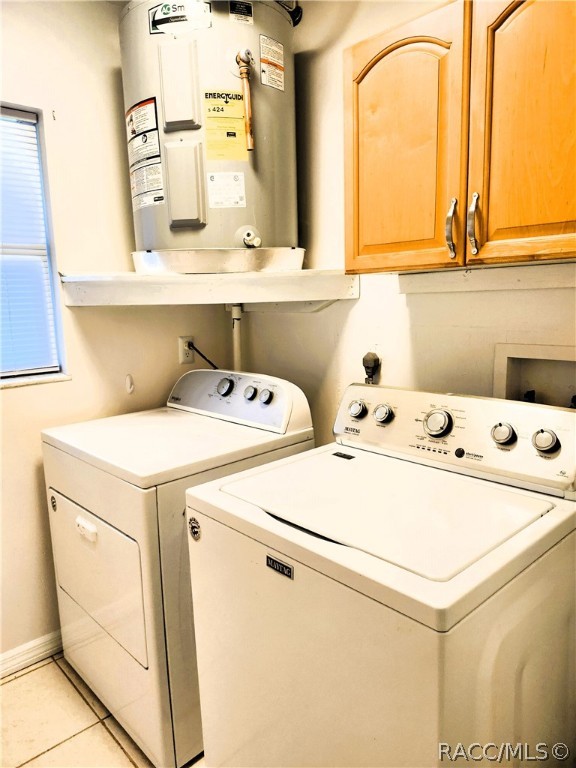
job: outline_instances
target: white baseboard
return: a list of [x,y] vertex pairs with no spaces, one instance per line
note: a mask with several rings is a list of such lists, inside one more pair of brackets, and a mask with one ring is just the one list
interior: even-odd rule
[[0,657],[0,679],[19,671],[48,657],[62,650],[61,632],[59,630],[49,634],[4,653]]

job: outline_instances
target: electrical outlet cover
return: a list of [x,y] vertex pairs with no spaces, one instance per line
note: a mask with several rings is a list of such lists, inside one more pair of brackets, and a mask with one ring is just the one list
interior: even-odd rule
[[194,351],[188,348],[188,343],[193,341],[193,336],[179,336],[178,339],[178,346],[179,364],[191,364],[194,360]]

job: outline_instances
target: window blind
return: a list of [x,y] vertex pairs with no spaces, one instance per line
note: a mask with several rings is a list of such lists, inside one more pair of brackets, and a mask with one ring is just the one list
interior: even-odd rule
[[0,114],[0,227],[1,239],[0,252],[1,348],[0,357],[2,378],[31,375],[60,371],[53,298],[52,279],[46,223],[46,205],[43,185],[37,116],[33,113],[2,107]]

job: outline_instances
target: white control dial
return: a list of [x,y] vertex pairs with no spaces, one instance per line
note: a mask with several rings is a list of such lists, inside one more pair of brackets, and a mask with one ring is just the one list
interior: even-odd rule
[[220,395],[225,397],[231,393],[234,388],[234,381],[229,378],[222,378],[219,382],[217,386],[217,391]]
[[354,400],[349,404],[348,409],[349,414],[354,418],[359,419],[363,418],[367,413],[367,408],[365,403],[361,400]]
[[248,385],[244,390],[244,398],[249,401],[250,401],[254,400],[257,394],[257,388],[252,385]]
[[423,427],[427,434],[433,437],[441,437],[448,434],[452,430],[453,420],[451,415],[448,411],[441,409],[433,409],[426,414],[423,421]]
[[383,403],[376,406],[373,411],[373,416],[376,422],[381,423],[386,423],[392,420],[394,416],[394,412],[390,405]]
[[551,429],[540,429],[532,435],[532,442],[535,448],[541,452],[548,453],[554,452],[560,448],[560,442],[556,434]]
[[495,443],[502,445],[507,445],[516,441],[517,437],[515,430],[509,423],[504,423],[500,422],[493,426],[491,432],[491,436]]
[[274,396],[272,391],[268,389],[263,389],[260,394],[259,399],[262,404],[267,405],[272,402],[273,396]]

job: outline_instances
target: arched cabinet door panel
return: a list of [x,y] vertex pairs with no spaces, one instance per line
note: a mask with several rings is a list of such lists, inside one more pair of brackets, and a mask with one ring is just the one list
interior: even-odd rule
[[345,53],[346,219],[346,267],[349,272],[424,270],[449,267],[575,259],[576,251],[576,3],[559,0],[458,0],[410,23],[355,45]]
[[[464,48],[468,41],[468,7],[458,2],[394,30],[358,44],[345,53],[347,271],[356,272],[425,268],[463,264],[467,152],[467,105],[463,85],[466,79]],[[454,246],[451,250],[447,243],[447,218],[450,209],[453,215],[448,228]]]
[[468,254],[468,263],[493,263],[561,258],[576,256],[576,3],[559,0],[526,0],[522,2],[473,2],[469,190],[469,200],[475,191],[478,195],[475,228],[479,252]]

